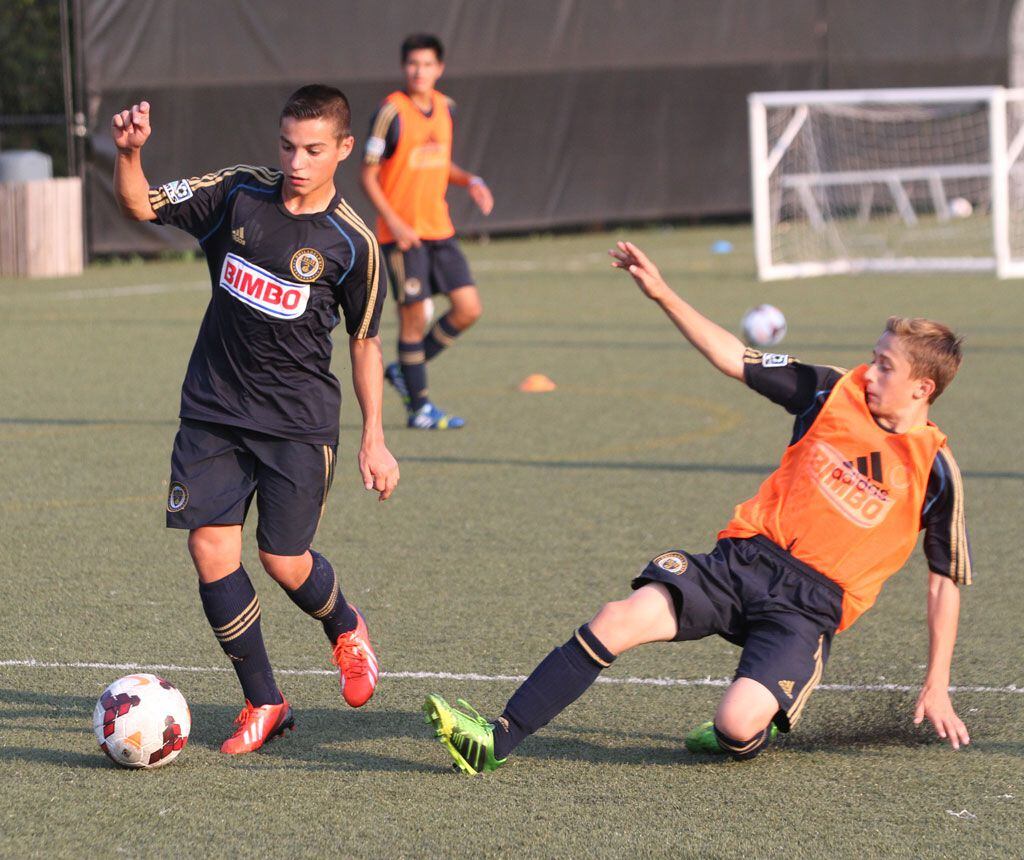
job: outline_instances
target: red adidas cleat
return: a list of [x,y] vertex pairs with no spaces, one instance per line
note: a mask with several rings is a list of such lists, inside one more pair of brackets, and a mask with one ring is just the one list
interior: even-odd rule
[[369,640],[367,628],[361,613],[356,610],[357,620],[356,628],[340,635],[336,641],[333,651],[333,661],[340,671],[340,687],[345,700],[351,707],[360,707],[372,697],[379,676],[378,661]]
[[286,731],[294,729],[295,723],[290,705],[282,696],[282,703],[254,707],[246,699],[246,704],[235,721],[238,729],[221,745],[221,752],[227,754],[243,754],[257,750],[265,743],[281,735]]

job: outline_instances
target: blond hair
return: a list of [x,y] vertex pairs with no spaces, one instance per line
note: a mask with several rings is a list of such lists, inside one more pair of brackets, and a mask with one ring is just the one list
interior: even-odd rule
[[928,402],[933,403],[952,381],[960,367],[963,358],[961,347],[963,338],[958,336],[947,326],[939,322],[923,318],[909,318],[893,316],[887,320],[885,331],[899,338],[900,344],[910,360],[913,378],[929,378],[935,383],[935,389]]

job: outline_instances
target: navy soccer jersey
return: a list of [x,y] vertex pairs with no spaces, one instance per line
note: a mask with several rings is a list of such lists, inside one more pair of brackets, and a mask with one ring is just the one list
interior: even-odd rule
[[[964,512],[964,494],[961,474],[949,448],[943,446],[933,462],[921,515],[921,527],[925,532],[923,548],[931,571],[951,578],[960,584],[969,584],[974,578]],[[835,367],[805,364],[788,355],[765,353],[749,348],[745,353],[744,380],[749,387],[786,409],[795,419],[791,444],[798,442],[813,424],[833,388],[846,371]],[[864,463],[863,470],[874,469],[874,463]]]
[[342,318],[350,338],[376,337],[386,289],[377,240],[352,208],[337,194],[323,213],[292,215],[281,202],[282,172],[264,167],[239,165],[199,177],[171,182],[150,190],[150,201],[159,223],[179,227],[197,238],[207,258],[213,291],[189,362],[181,394],[180,417],[245,428],[296,441],[332,445],[337,443],[341,394],[339,382],[331,372],[332,331]]

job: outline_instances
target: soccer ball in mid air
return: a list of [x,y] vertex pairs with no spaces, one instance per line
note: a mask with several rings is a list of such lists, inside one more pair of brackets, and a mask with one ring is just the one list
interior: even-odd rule
[[744,337],[747,343],[752,346],[765,347],[777,344],[784,338],[787,330],[786,320],[782,312],[777,308],[769,304],[761,304],[748,311],[743,317],[741,325]]
[[151,769],[168,764],[176,758],[187,741],[191,725],[190,711],[182,694],[170,683],[152,674],[135,674],[118,679],[107,687],[96,704],[93,717],[93,727],[102,750],[115,763],[126,768]]

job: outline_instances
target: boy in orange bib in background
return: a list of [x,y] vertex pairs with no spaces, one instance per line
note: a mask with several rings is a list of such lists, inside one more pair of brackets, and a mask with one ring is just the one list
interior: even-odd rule
[[834,634],[848,627],[873,604],[884,582],[905,564],[922,529],[930,574],[928,613],[930,640],[928,667],[914,722],[927,718],[954,749],[969,742],[968,731],[953,709],[948,690],[959,611],[959,586],[972,580],[961,477],[944,435],[928,419],[929,406],[953,379],[961,363],[960,340],[943,324],[921,319],[890,318],[869,362],[850,371],[799,363],[792,357],[749,350],[733,335],[699,314],[668,287],[655,266],[634,244],[622,242],[611,252],[614,266],[628,271],[646,296],[658,303],[681,332],[715,367],[787,409],[795,418],[793,434],[779,466],[752,498],[739,505],[710,554],[673,549],[659,555],[633,580],[631,597],[607,604],[563,645],[551,652],[511,697],[502,714],[493,722],[453,707],[437,695],[428,696],[423,710],[460,769],[470,774],[497,769],[519,743],[575,701],[622,652],[647,642],[693,640],[716,634],[743,648],[737,672],[713,719],[691,732],[685,743],[692,752],[726,753],[740,760],[754,757],[778,731],[788,732],[796,725],[814,688],[819,684]]
[[[456,429],[464,425],[464,419],[444,412],[429,400],[426,364],[455,342],[456,338],[479,319],[483,307],[466,260],[458,244],[445,197],[449,183],[465,187],[482,213],[488,216],[494,204],[491,193],[483,179],[460,168],[452,160],[454,102],[434,87],[444,71],[444,49],[438,37],[416,33],[405,40],[400,51],[407,87],[389,94],[373,117],[365,149],[361,179],[364,190],[378,211],[377,234],[399,308],[398,361],[388,364],[384,376],[402,397],[408,413],[408,426],[417,429]],[[426,332],[431,296],[441,293],[450,301],[450,309]]]

